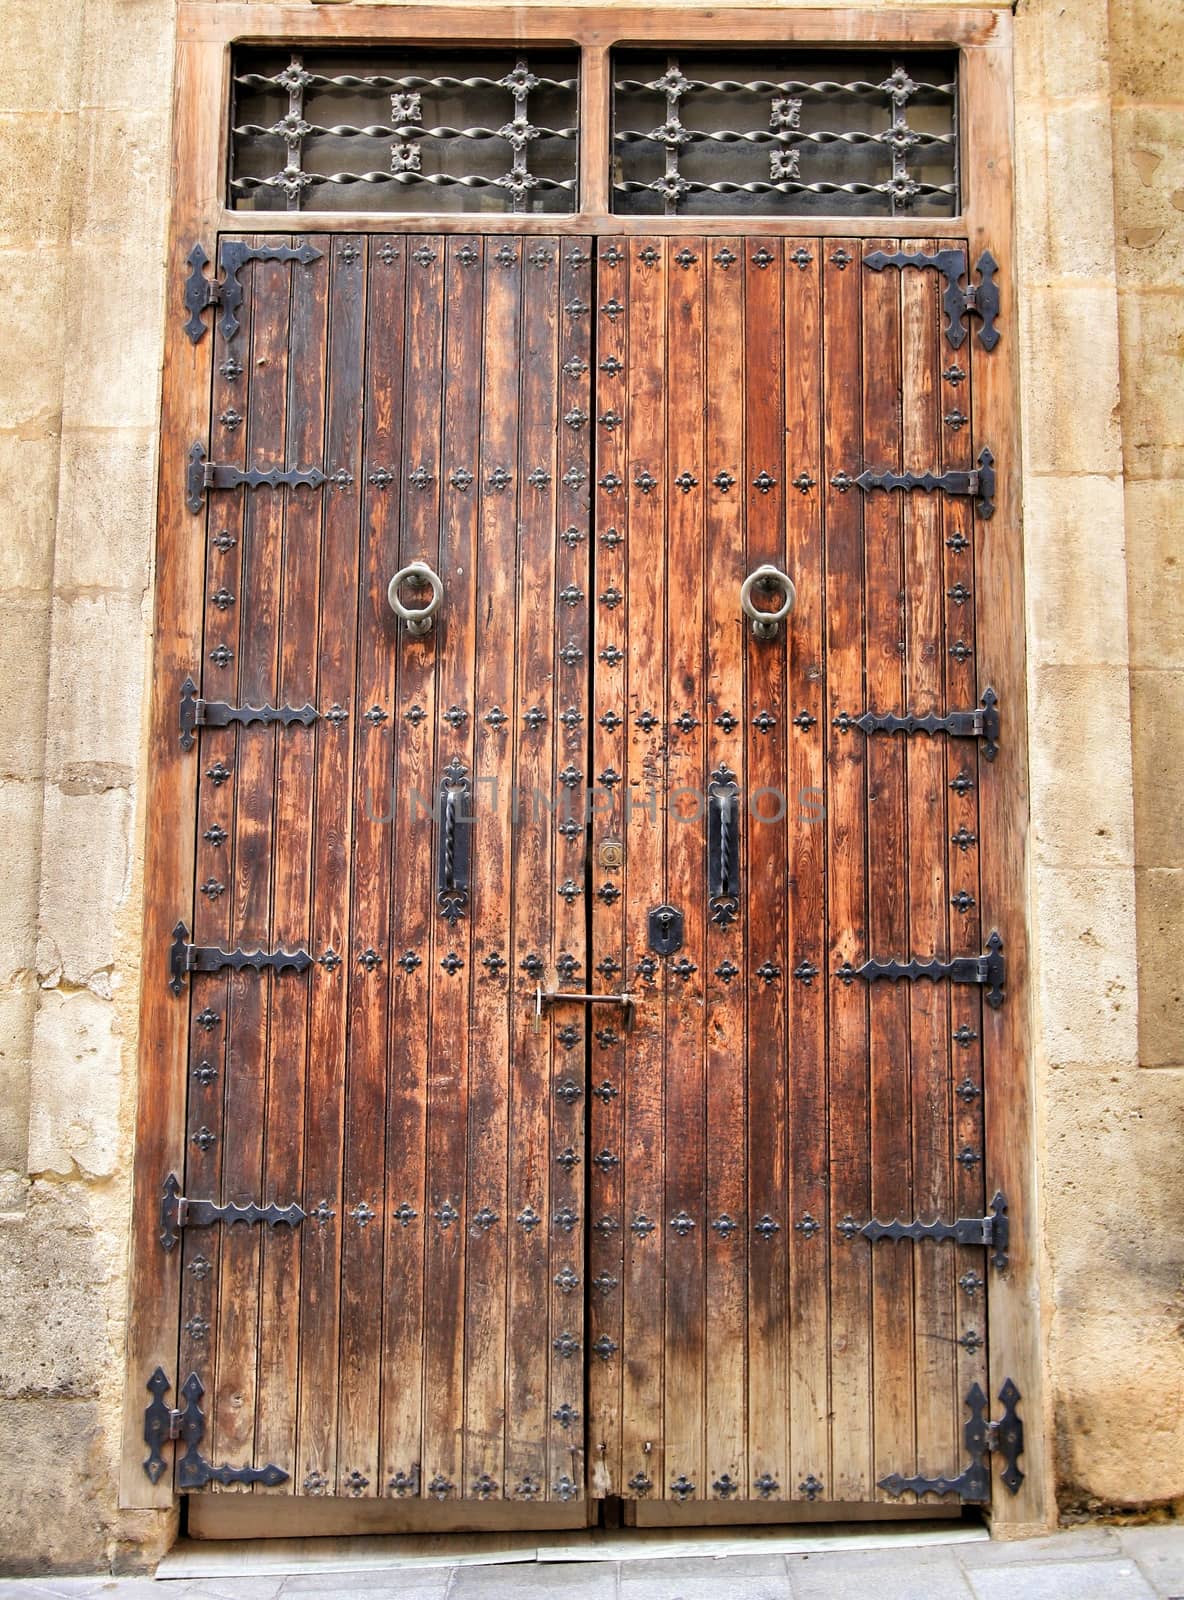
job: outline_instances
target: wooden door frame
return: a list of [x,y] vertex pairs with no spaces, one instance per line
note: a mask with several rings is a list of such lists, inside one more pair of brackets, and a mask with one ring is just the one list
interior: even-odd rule
[[[157,1364],[178,1384],[181,1251],[163,1252],[156,1237],[160,1186],[165,1173],[184,1170],[188,1016],[164,985],[173,923],[193,915],[194,832],[176,823],[195,814],[197,767],[182,757],[177,735],[177,693],[200,648],[205,556],[185,507],[184,464],[188,445],[207,431],[213,338],[192,343],[183,330],[180,294],[189,249],[200,241],[211,255],[221,232],[468,232],[579,235],[766,233],[772,235],[965,237],[973,260],[988,248],[999,262],[1001,346],[977,363],[971,400],[973,429],[995,452],[998,488],[995,518],[979,528],[975,604],[980,682],[997,688],[1005,732],[980,801],[984,903],[1003,938],[1008,966],[1008,1003],[984,1012],[985,1158],[989,1185],[1007,1193],[1012,1228],[1010,1269],[991,1283],[988,1320],[992,1395],[1008,1376],[1020,1387],[1027,1426],[1023,1488],[1012,1498],[993,1475],[992,1523],[1002,1532],[1045,1526],[1052,1505],[1040,1333],[1027,906],[1027,760],[1025,658],[1013,209],[1012,21],[1009,4],[949,9],[711,9],[434,7],[394,4],[339,7],[183,0],[178,12],[172,202],[167,244],[167,318],[162,399],[143,937],[127,1362],[119,1502],[126,1507],[170,1507],[175,1496],[169,1473],[153,1486],[143,1471],[145,1382]],[[610,213],[610,48],[621,45],[718,43],[726,31],[727,43],[947,48],[959,50],[962,212],[953,218],[662,218],[619,216]],[[394,42],[576,45],[581,51],[580,208],[568,215],[510,216],[234,211],[225,207],[231,46],[236,43],[379,44]]]

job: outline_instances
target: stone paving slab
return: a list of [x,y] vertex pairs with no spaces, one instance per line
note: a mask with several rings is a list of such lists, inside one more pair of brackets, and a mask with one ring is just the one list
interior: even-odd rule
[[0,1580],[0,1600],[350,1600],[545,1600],[759,1600],[1184,1600],[1184,1524],[1118,1528],[1093,1526],[1026,1541],[923,1544],[878,1550],[825,1550],[810,1554],[683,1555],[650,1560],[557,1562],[292,1572],[287,1575],[168,1579],[91,1577]]

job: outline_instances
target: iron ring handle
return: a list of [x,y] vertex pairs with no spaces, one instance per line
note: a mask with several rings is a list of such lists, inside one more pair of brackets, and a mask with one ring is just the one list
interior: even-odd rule
[[[406,623],[408,632],[414,635],[423,635],[431,630],[434,616],[440,605],[443,597],[443,585],[441,579],[425,562],[416,560],[411,562],[398,571],[391,580],[387,592],[388,602],[396,614]],[[403,583],[413,578],[428,584],[431,590],[431,597],[426,606],[417,608],[407,606],[401,599],[398,592]]]
[[[793,609],[796,596],[795,586],[789,577],[772,564],[765,564],[756,568],[747,576],[742,584],[740,597],[742,613],[751,620],[754,636],[760,639],[768,639],[776,636],[779,626]],[[752,602],[752,591],[758,587],[764,590],[779,590],[784,598],[779,610],[761,611]]]

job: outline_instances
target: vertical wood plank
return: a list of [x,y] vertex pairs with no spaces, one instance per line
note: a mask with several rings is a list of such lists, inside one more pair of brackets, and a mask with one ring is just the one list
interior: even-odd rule
[[[923,1241],[912,1246],[914,1269],[914,1348],[917,1422],[916,1469],[930,1476],[949,1470],[936,1463],[961,1461],[961,1396],[955,1392],[953,1272],[957,1255],[952,1245]],[[951,1216],[950,1010],[953,985],[919,983],[909,986],[913,1184],[910,1215],[926,1218]],[[949,953],[947,767],[952,748],[964,742],[919,735],[906,738],[908,821],[908,951],[921,956]],[[956,502],[912,494],[905,505],[904,593],[907,607],[904,707],[919,714],[946,712],[942,520]],[[939,283],[931,273],[901,273],[902,321],[902,453],[906,464],[937,462],[944,468],[942,411]]]
[[[627,318],[629,396],[625,483],[607,497],[613,508],[628,506],[625,549],[630,637],[646,640],[646,647],[631,653],[626,711],[625,878],[626,911],[624,981],[638,997],[634,1026],[626,1041],[622,1104],[625,1209],[621,1221],[625,1245],[623,1335],[621,1340],[623,1472],[626,1493],[663,1499],[669,1492],[663,1428],[664,1337],[662,1285],[667,1261],[668,1220],[664,1210],[665,973],[648,951],[647,916],[662,891],[665,844],[665,801],[669,714],[667,706],[665,520],[671,473],[666,452],[666,240],[630,241],[624,305]],[[608,314],[602,304],[598,327]]]
[[[788,1496],[789,1261],[787,1240],[787,989],[789,983],[787,909],[788,852],[787,741],[789,710],[786,679],[787,627],[770,639],[756,638],[750,626],[745,633],[746,694],[743,715],[747,748],[750,883],[761,888],[748,896],[748,1009],[749,1109],[748,1154],[749,1322],[748,1343],[751,1488],[763,1499]],[[767,563],[785,569],[783,360],[784,356],[782,241],[748,239],[745,244],[746,458],[742,484],[747,510],[746,571]]]
[[[872,1216],[890,1217],[911,1215],[911,1126],[908,989],[903,984],[875,984],[869,992],[869,1116]],[[888,1241],[871,1250],[872,1298],[874,1480],[911,1463],[914,1446],[912,1244]],[[908,951],[908,888],[904,737],[855,733],[848,737],[866,743],[867,841],[867,945],[870,954],[883,959]],[[866,701],[850,710],[896,711],[902,706],[906,629],[902,555],[902,515],[913,494],[875,492],[866,496],[863,511],[865,579],[865,643]],[[901,469],[901,274],[864,271],[857,280],[862,290],[863,460],[876,469]],[[891,240],[869,244],[891,251],[899,247]]]
[[790,1001],[789,1094],[790,1417],[790,1485],[793,1496],[830,1497],[828,1260],[834,1235],[828,1196],[826,1038],[826,778],[823,756],[826,703],[823,679],[824,576],[821,519],[823,494],[821,388],[821,241],[786,240],[784,260],[785,326],[785,454],[787,571],[796,585],[795,607],[789,622],[790,674],[787,707],[790,716],[788,797],[791,821],[788,898]]
[[[490,270],[487,257],[465,267],[451,255],[463,245],[416,236],[410,259],[409,322],[413,299],[439,296],[443,319],[443,415],[426,395],[424,414],[416,417],[418,450],[407,458],[410,473],[424,466],[429,479],[421,489],[411,477],[417,522],[449,598],[446,614],[435,629],[437,655],[435,760],[432,795],[453,758],[472,774],[472,703],[476,584],[472,561],[477,501],[484,491],[479,454],[480,394],[485,372],[474,385],[473,365],[481,345],[482,274]],[[471,904],[453,925],[434,907],[429,920],[429,1098],[426,1214],[423,1493],[441,1500],[464,1495],[465,1273],[466,1268],[465,1157],[468,1116],[468,996],[471,959]],[[443,506],[444,449],[462,451],[473,480],[462,504]],[[467,714],[455,722],[444,719],[453,705]],[[442,817],[438,806],[435,821],[438,848]]]
[[[346,718],[325,717],[317,724],[313,808],[312,946],[320,968],[312,985],[309,1025],[309,1061],[305,1095],[304,1208],[308,1218],[301,1228],[301,1327],[299,1361],[297,1459],[303,1492],[332,1493],[337,1481],[342,1236],[348,1222],[342,1179],[345,1121],[347,1000],[353,956],[350,920],[350,863],[353,826],[353,748],[361,709],[355,701],[357,528],[321,490],[312,534],[318,536],[321,582],[316,644],[317,704],[327,712],[339,707]],[[321,347],[325,369],[326,418],[325,465],[330,468],[350,399],[329,369],[338,327],[335,267],[328,238],[319,268],[330,307]]]
[[[866,741],[837,734],[832,722],[843,709],[862,708],[866,691],[863,642],[864,576],[860,496],[837,489],[832,481],[839,472],[851,474],[862,460],[860,279],[850,268],[861,247],[853,240],[828,240],[824,246],[823,289],[824,500],[826,537],[827,849],[829,1031],[828,1036],[828,1124],[832,1226],[848,1214],[867,1217],[870,1203],[869,1143],[867,1109],[869,1099],[867,994],[863,984],[843,985],[832,976],[845,961],[857,965],[867,958]],[[831,1253],[831,1494],[833,1499],[862,1500],[872,1496],[871,1378],[869,1253],[834,1240]]]
[[[629,736],[628,691],[633,670],[630,590],[628,581],[626,424],[632,405],[627,316],[598,317],[596,345],[594,478],[626,485],[622,490],[598,492],[596,526],[592,531],[593,619],[592,773],[619,772],[626,781],[610,785],[597,781],[593,794],[592,937],[590,986],[594,992],[618,993],[628,986],[624,966],[626,904],[622,889],[629,845],[626,809],[631,790],[625,765]],[[614,1166],[593,1166],[589,1176],[588,1431],[593,1493],[604,1496],[624,1493],[622,1374],[625,1174],[631,1158],[623,1120],[627,1042],[623,1018],[606,1006],[594,1020],[587,1121],[587,1145],[590,1157],[603,1150],[617,1158]],[[597,304],[626,299],[630,256],[620,240],[600,241],[595,275]],[[605,848],[617,865],[605,864]]]
[[[554,595],[555,709],[552,725],[555,814],[548,825],[557,832],[547,918],[550,928],[549,971],[554,987],[587,987],[586,835],[583,820],[588,784],[589,639],[586,540],[566,538],[557,552]],[[563,1502],[584,1497],[585,1464],[582,1430],[564,1418],[584,1410],[584,1304],[567,1291],[564,1267],[574,1272],[586,1258],[586,1171],[560,1160],[568,1150],[586,1153],[584,1098],[569,1100],[556,1094],[551,1097],[551,1217],[548,1415],[549,1425],[547,1498]],[[590,455],[586,392],[579,373],[565,373],[558,430],[562,463],[560,517],[563,528],[588,529]],[[591,251],[588,241],[575,240],[562,247],[561,318],[567,360],[587,361],[592,337]],[[558,1010],[551,1019],[553,1076],[567,1082],[571,1069],[557,1060],[561,1053],[571,1059],[560,1030],[571,1027],[582,1042],[590,1019]]]
[[[392,1003],[386,1161],[388,1202],[382,1395],[385,1491],[400,1498],[417,1496],[423,1491],[423,1376],[426,1341],[425,1239],[431,1222],[425,1187],[429,1047],[430,929],[435,910],[432,813],[435,791],[436,666],[440,640],[450,620],[444,613],[428,635],[414,636],[391,613],[389,638],[395,666],[395,689],[391,712],[394,772],[390,804],[394,841],[390,882]],[[463,461],[440,456],[443,330],[443,272],[416,259],[416,251],[433,248],[421,238],[402,237],[379,245],[373,287],[379,290],[378,261],[389,271],[396,268],[387,353],[392,410],[380,448],[376,438],[372,470],[390,474],[388,521],[394,522],[395,571],[417,559],[437,567],[439,542],[436,493],[410,481],[417,467],[447,476]],[[385,298],[373,301],[372,318],[385,314]]]
[[[547,374],[523,364],[522,325],[527,241],[509,240],[486,256],[481,368],[483,376],[479,450],[480,522],[468,549],[458,540],[451,557],[456,568],[471,568],[476,590],[473,687],[462,704],[472,729],[475,821],[470,830],[472,857],[472,955],[467,981],[471,1022],[466,1177],[465,1357],[466,1361],[464,1494],[482,1498],[503,1494],[506,1403],[506,1272],[508,1128],[508,1010],[503,968],[510,937],[511,815],[504,798],[513,781],[508,742],[499,725],[486,720],[493,707],[503,708],[511,698],[517,644],[516,597],[519,528],[533,513],[534,486],[525,483],[520,460],[521,430],[543,397],[539,389]],[[544,403],[554,411],[553,383]]]
[[724,767],[735,773],[739,791],[739,915],[731,922],[708,917],[702,977],[706,993],[706,1201],[703,1222],[706,1241],[706,1484],[734,1483],[741,1498],[750,1492],[747,1452],[747,1133],[748,1055],[745,1029],[748,961],[748,900],[756,891],[750,874],[743,694],[744,628],[737,597],[747,571],[744,564],[745,468],[744,407],[736,402],[746,388],[744,240],[735,237],[707,242],[704,393],[706,440],[704,467],[706,576],[704,581],[705,669],[703,704],[707,777]]
[[[207,1441],[213,1458],[238,1462],[255,1458],[261,1246],[260,1229],[227,1229],[222,1246],[218,1326],[218,1382],[210,1402]],[[222,1180],[224,1202],[243,1204],[258,1200],[263,1172],[271,977],[248,969],[231,975],[227,1008]],[[277,730],[251,725],[236,730],[234,875],[225,888],[230,910],[229,933],[232,944],[248,950],[273,945],[271,890]],[[286,495],[298,491],[266,489],[248,492],[243,530],[242,565],[236,623],[239,695],[246,704],[274,703],[277,694],[282,539]],[[287,466],[287,385],[289,357],[290,268],[281,263],[259,262],[252,271],[252,381],[244,429],[246,458],[255,465]]]
[[683,948],[666,958],[665,1217],[669,1243],[664,1288],[666,1333],[664,1418],[668,1479],[678,1500],[707,1499],[711,1491],[704,1477],[705,1374],[706,1152],[704,973],[706,958],[706,908],[704,719],[704,507],[709,488],[704,436],[705,240],[690,237],[671,255],[667,281],[666,458],[669,481],[666,535],[667,595],[667,738],[665,899],[683,912]]
[[[301,1245],[297,1229],[281,1227],[262,1232],[257,1449],[259,1461],[279,1463],[291,1475],[273,1491],[257,1484],[254,1493],[299,1493],[302,1475],[295,1470],[301,1297]],[[301,981],[282,980],[272,985],[262,1203],[291,1204],[302,1192],[309,1005],[309,987],[323,976],[316,967]],[[273,861],[273,935],[282,948],[310,947],[316,729],[297,724],[277,732]],[[320,594],[321,494],[290,494],[285,508],[281,576],[278,702],[295,707],[316,703],[316,628]],[[290,268],[291,294],[288,419],[288,459],[302,465],[323,461],[328,268],[324,261]],[[324,256],[330,242],[321,235],[314,243]]]

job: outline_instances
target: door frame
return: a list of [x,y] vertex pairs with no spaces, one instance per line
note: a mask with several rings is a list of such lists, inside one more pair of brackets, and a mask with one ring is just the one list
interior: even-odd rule
[[[159,1190],[165,1173],[184,1169],[188,1016],[165,988],[167,953],[177,917],[192,919],[195,834],[175,821],[195,813],[197,769],[182,757],[177,735],[177,690],[199,652],[205,558],[185,506],[184,464],[189,444],[207,432],[213,339],[193,343],[184,332],[181,293],[189,250],[200,242],[212,257],[219,234],[257,231],[264,214],[229,210],[225,204],[231,47],[237,43],[356,44],[400,42],[576,46],[581,50],[578,208],[567,215],[510,216],[301,212],[267,215],[275,234],[451,232],[610,236],[755,233],[772,235],[965,237],[973,260],[989,248],[999,263],[1001,345],[977,366],[971,401],[974,436],[989,438],[996,456],[997,510],[976,551],[976,633],[981,681],[995,685],[1006,720],[998,757],[980,794],[983,897],[1008,952],[1008,1004],[983,1013],[985,1156],[988,1183],[1008,1196],[1011,1226],[1010,1266],[990,1287],[988,1323],[992,1397],[1008,1377],[1021,1389],[1026,1426],[1023,1487],[1013,1498],[993,1479],[992,1524],[1002,1532],[1045,1527],[1053,1504],[1039,1309],[1027,877],[1028,767],[1013,203],[1012,19],[1009,5],[904,9],[712,9],[432,7],[400,4],[319,6],[183,0],[178,12],[173,145],[173,192],[166,253],[167,312],[161,409],[143,932],[128,1329],[120,1504],[129,1508],[169,1507],[175,1499],[170,1473],[153,1486],[143,1471],[145,1383],[158,1364],[178,1383],[181,1253],[162,1251],[158,1239]],[[726,29],[728,46],[777,42],[811,46],[942,47],[959,51],[962,212],[952,218],[662,218],[613,215],[610,208],[610,49],[623,45],[720,43]]]

